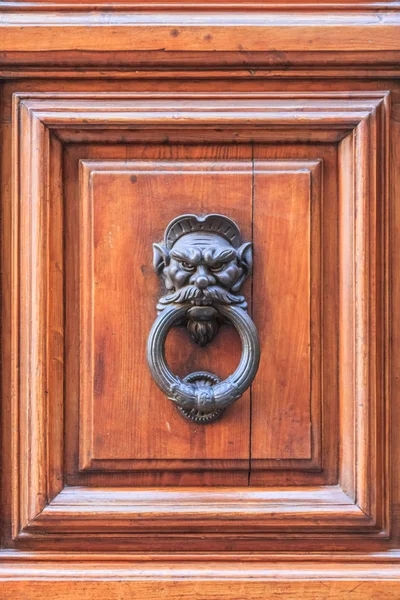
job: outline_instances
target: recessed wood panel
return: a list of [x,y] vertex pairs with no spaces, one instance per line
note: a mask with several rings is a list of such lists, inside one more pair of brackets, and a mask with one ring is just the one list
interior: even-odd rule
[[[157,299],[160,293],[159,281],[152,269],[152,242],[161,241],[164,229],[171,219],[188,211],[200,214],[214,211],[229,215],[242,225],[244,236],[251,231],[252,193],[252,162],[203,161],[199,162],[136,162],[92,163],[87,161],[82,164],[82,276],[81,280],[82,324],[81,328],[85,360],[81,365],[81,460],[141,461],[146,460],[247,459],[249,455],[249,392],[227,411],[223,419],[208,426],[195,425],[183,419],[174,406],[157,388],[148,370],[146,362],[146,343],[149,331],[156,316]],[[233,372],[240,358],[240,342],[232,327],[223,327],[215,342],[201,350],[191,341],[185,329],[170,332],[168,343],[168,355],[172,370],[182,376],[196,370],[205,369],[224,377]],[[166,463],[163,469],[174,468],[174,463]]]
[[[337,430],[330,415],[334,414],[335,391],[331,389],[329,394],[322,396],[318,389],[321,367],[319,363],[320,345],[317,313],[321,299],[318,276],[320,257],[318,251],[319,206],[322,201],[321,177],[324,164],[324,188],[328,189],[331,196],[336,193],[332,185],[336,170],[336,150],[333,145],[323,149],[319,146],[263,146],[237,145],[231,164],[240,164],[245,156],[251,157],[252,152],[263,157],[254,161],[255,169],[253,175],[261,174],[282,176],[298,174],[308,176],[309,193],[315,215],[310,214],[314,235],[314,290],[310,293],[314,300],[315,325],[314,330],[314,382],[311,403],[307,407],[307,424],[312,436],[311,458],[251,458],[251,482],[257,477],[256,485],[292,485],[294,481],[306,486],[337,482],[335,446]],[[97,145],[76,145],[68,148],[66,164],[68,171],[67,197],[72,204],[79,195],[85,196],[84,189],[89,189],[88,183],[82,183],[82,189],[73,181],[78,180],[78,171],[70,170],[73,165],[84,164],[84,172],[102,176],[112,169],[125,173],[120,165],[125,165],[129,174],[129,164],[140,164],[134,156],[141,156],[146,166],[172,162],[200,164],[210,160],[206,158],[215,155],[214,165],[224,164],[233,147],[208,145],[203,148],[169,144],[165,146]],[[174,327],[167,341],[167,356],[174,372],[182,376],[203,366],[212,371],[216,355],[223,363],[219,367],[226,377],[232,371],[240,356],[240,343],[232,326],[226,325],[210,345],[200,348],[189,340],[185,327]],[[105,482],[124,484],[141,482],[139,469],[146,469],[148,483],[150,475],[157,481],[156,471],[163,470],[165,465],[162,459],[115,458],[109,456],[104,458],[92,457],[88,463],[80,462],[86,473],[85,477],[69,476],[69,484]],[[249,302],[254,291],[254,301],[250,302],[249,311],[254,314],[258,309],[259,315],[255,319],[265,350],[269,349],[268,332],[263,321],[266,294],[268,290],[263,269],[266,257],[269,252],[267,238],[261,234],[255,246],[255,267],[257,283],[251,276],[245,283],[245,292]],[[240,476],[245,476],[249,465],[247,459],[222,460],[214,459],[184,460],[168,459],[168,468],[184,470],[186,479],[179,485],[189,485],[199,477],[199,470],[216,470],[221,483],[222,470],[241,469]],[[252,390],[252,404],[260,403],[260,424],[253,422],[253,426],[259,426],[263,434],[275,440],[274,431],[265,424],[262,405],[268,400],[264,391],[268,386],[264,369],[260,368],[257,377],[261,381],[258,395]],[[148,262],[142,274],[146,280],[146,288],[153,293],[155,306],[160,292],[159,282],[153,271],[152,265]],[[79,429],[74,421],[78,410],[73,408],[72,397],[68,407],[68,435]],[[321,424],[322,402],[329,402],[325,412],[330,424],[329,428]],[[278,251],[272,259],[279,269],[281,257]],[[69,448],[77,448],[78,442],[68,437]],[[322,427],[325,427],[326,442],[321,450]],[[121,158],[127,154],[133,158],[127,163]],[[225,352],[229,357],[224,362],[220,355]],[[310,156],[310,160],[300,160],[306,154]],[[291,418],[289,414],[283,414],[282,420]],[[325,254],[330,255],[335,251],[333,247]],[[251,239],[254,234],[250,231],[246,239]],[[191,469],[194,478],[187,480]],[[246,476],[241,485],[249,484]],[[236,346],[226,342],[234,339]],[[256,273],[259,265],[262,273]],[[68,472],[74,472],[71,464]],[[146,261],[152,260],[148,253]],[[135,480],[130,479],[135,471]],[[273,281],[272,290],[277,285]],[[181,160],[186,155],[187,161]],[[164,157],[171,157],[167,162]]]
[[[311,437],[312,415],[311,395],[312,391],[311,354],[311,291],[315,296],[314,303],[317,313],[314,317],[314,326],[319,327],[318,317],[320,301],[319,270],[312,274],[317,280],[312,289],[311,256],[311,199],[316,205],[321,200],[318,196],[321,190],[315,190],[312,198],[312,178],[319,169],[318,163],[298,164],[291,162],[265,165],[256,160],[254,184],[254,243],[257,253],[254,270],[254,317],[259,330],[262,350],[259,372],[252,389],[252,433],[251,442],[253,459],[312,459]],[[313,427],[320,429],[319,419],[321,398],[318,382],[321,376],[319,363],[313,392],[316,397]],[[317,267],[319,260],[319,222],[314,225],[314,252],[317,256]],[[316,357],[320,354],[319,336],[314,336]]]

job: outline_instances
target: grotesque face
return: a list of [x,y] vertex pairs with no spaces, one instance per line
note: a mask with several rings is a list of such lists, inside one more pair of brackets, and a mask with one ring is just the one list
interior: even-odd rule
[[163,272],[166,289],[176,292],[175,302],[181,302],[187,300],[194,300],[196,304],[211,304],[212,300],[219,300],[224,302],[226,293],[218,297],[218,290],[222,289],[228,291],[234,288],[240,279],[243,279],[243,269],[239,264],[237,250],[230,245],[224,238],[208,233],[198,233],[186,234],[177,241],[171,250],[169,264],[165,266]]
[[179,238],[169,251],[164,245],[154,244],[154,265],[157,272],[163,276],[165,286],[169,293],[161,299],[157,309],[162,310],[167,305],[173,303],[177,304],[188,303],[193,304],[188,313],[188,327],[194,340],[202,345],[209,342],[218,330],[217,319],[218,315],[217,304],[234,304],[246,309],[246,303],[244,297],[236,293],[251,270],[252,258],[251,243],[242,244],[239,248],[235,248],[223,237],[215,233],[199,231],[186,234]]

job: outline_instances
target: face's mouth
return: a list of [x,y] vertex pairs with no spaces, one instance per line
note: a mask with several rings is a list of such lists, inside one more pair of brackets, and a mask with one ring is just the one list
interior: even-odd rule
[[212,304],[212,299],[208,293],[207,295],[207,288],[197,288],[199,293],[193,298],[192,303],[196,306],[208,306]]
[[208,322],[213,319],[217,317],[218,311],[213,306],[199,305],[196,304],[189,309],[188,312],[189,317],[194,320]]

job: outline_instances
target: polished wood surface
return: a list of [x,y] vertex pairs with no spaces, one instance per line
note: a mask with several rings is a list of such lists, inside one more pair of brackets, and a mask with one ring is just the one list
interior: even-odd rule
[[[202,502],[185,496],[183,486],[201,486],[205,501],[212,492],[207,486],[234,485],[226,510],[235,505],[232,519],[225,519],[225,534],[247,533],[249,546],[258,539],[246,502],[241,501],[241,485],[269,486],[272,494],[282,485],[289,485],[281,519],[276,520],[268,494],[259,496],[255,487],[253,500],[261,529],[278,529],[281,539],[296,540],[300,530],[306,532],[305,543],[313,536],[341,536],[345,540],[388,537],[386,418],[384,389],[373,382],[385,349],[385,336],[370,338],[364,333],[379,324],[384,332],[384,316],[374,284],[383,275],[378,259],[385,220],[378,219],[377,199],[384,199],[388,93],[330,93],[158,94],[20,94],[12,107],[18,127],[16,143],[21,167],[14,192],[20,207],[28,196],[34,209],[21,218],[21,272],[31,273],[29,258],[35,255],[36,277],[22,277],[20,308],[21,351],[21,382],[16,410],[22,433],[14,433],[15,449],[21,439],[29,441],[27,455],[14,450],[13,460],[23,479],[14,478],[14,535],[19,542],[47,543],[69,523],[70,531],[86,532],[95,544],[101,534],[99,527],[112,530],[135,549],[139,541],[130,535],[143,526],[135,517],[141,498],[133,489],[128,502],[107,492],[108,487],[180,485],[182,502],[190,519],[199,517],[199,533],[215,528],[213,513],[204,513]],[[251,283],[256,324],[258,310],[262,345],[267,343],[267,367],[261,369],[252,391],[250,428],[240,430],[238,445],[230,444],[221,456],[223,437],[215,438],[216,455],[209,444],[199,450],[197,428],[174,426],[181,436],[165,431],[171,449],[160,450],[161,430],[152,416],[156,409],[164,423],[171,407],[156,389],[145,369],[143,350],[134,355],[139,374],[132,378],[132,364],[121,377],[119,351],[126,352],[130,336],[124,306],[133,306],[140,288],[139,305],[145,303],[148,289],[153,289],[151,306],[146,303],[147,325],[138,320],[141,332],[151,325],[158,285],[142,286],[143,270],[130,278],[131,287],[116,285],[136,269],[134,247],[141,268],[146,260],[132,233],[147,237],[149,248],[160,211],[135,214],[150,200],[136,197],[139,178],[150,198],[156,196],[172,217],[171,175],[177,202],[185,204],[208,189],[213,201],[236,203],[260,258],[267,254],[266,270],[271,263],[271,278],[283,277],[280,296],[269,295],[269,281],[257,290],[257,266]],[[291,271],[279,269],[287,260],[288,244],[274,245],[264,231],[276,214],[276,192],[267,193],[265,181],[274,172],[284,190],[285,182],[305,180],[290,215],[300,229],[308,258]],[[46,343],[53,324],[47,319],[47,307],[56,290],[65,309],[65,369],[57,383],[60,389],[65,381],[64,405],[48,413],[50,399],[45,386],[52,364],[41,360],[40,348],[47,348],[47,358],[53,356],[53,346]],[[49,292],[45,276],[47,244],[60,233],[52,227],[52,211],[63,201],[65,287]],[[198,151],[193,142],[200,126],[207,147],[215,145],[215,123],[225,125],[217,134],[229,148],[229,141],[239,138],[242,155],[234,170],[221,152],[219,161],[207,161],[207,150],[201,152],[202,169],[191,162]],[[181,524],[165,516],[170,506],[169,497],[149,490],[147,505],[169,537]],[[304,281],[295,329],[278,327],[285,304],[283,284],[298,293],[300,274]],[[62,424],[64,432],[64,485],[72,486],[70,495],[60,491],[60,480],[52,481],[52,470],[62,462],[58,446],[47,443],[42,431],[59,432]],[[128,124],[139,127],[141,140],[148,134],[152,140],[147,161],[136,163],[134,157],[144,154],[140,145],[129,143],[130,163],[115,160],[126,154]],[[155,161],[168,130],[164,151],[169,153],[172,139],[188,162]],[[317,512],[318,520],[310,523],[298,509],[301,485],[311,485],[306,511]],[[357,311],[341,312],[342,276],[356,302]],[[346,178],[357,172],[355,189],[338,188],[333,184],[339,163]],[[293,151],[293,138],[304,144],[301,153],[309,152],[309,163],[287,160]],[[54,126],[58,140],[72,147],[63,154],[63,171],[58,163],[61,153],[51,154]],[[61,175],[66,184],[64,197],[48,196],[53,177]],[[276,346],[274,329],[264,320],[269,301],[279,334],[285,330],[284,341]],[[289,455],[284,448],[297,445],[306,431],[310,452]],[[340,202],[350,205],[351,228],[341,230]],[[319,156],[318,144],[333,145],[338,161]],[[338,363],[340,340],[346,349],[355,348],[348,363]],[[276,386],[276,366],[287,383],[288,397]],[[338,380],[357,371],[353,387],[338,387]],[[142,398],[154,393],[157,406],[146,413]],[[212,438],[213,431],[232,432],[223,420],[204,433]],[[227,369],[231,346],[224,345],[218,357]],[[343,269],[336,261],[340,248],[350,249]],[[339,454],[343,434],[355,453]],[[304,420],[302,426],[293,426],[292,404]],[[348,502],[333,492],[343,479]],[[309,372],[303,392],[293,377]],[[94,138],[95,161],[82,137]],[[353,421],[336,421],[340,405]],[[320,508],[317,493],[326,486],[327,500]],[[276,160],[278,144],[284,139],[287,153]],[[41,231],[48,222],[49,237],[31,235],[29,231]],[[135,426],[134,414],[144,415],[145,426]],[[267,144],[276,149],[269,162],[265,162]],[[367,294],[369,315],[360,309]],[[307,204],[308,219],[302,218],[301,205]],[[108,162],[113,145],[119,137],[112,162]],[[205,542],[188,537],[198,549]],[[304,349],[290,356],[297,342]],[[320,211],[321,191],[328,194]],[[273,391],[266,408],[266,388]],[[314,155],[305,142],[317,144]],[[276,427],[272,410],[280,411]],[[274,452],[264,452],[267,439]],[[320,172],[324,160],[326,168],[321,182]],[[369,229],[359,225],[369,219]],[[158,224],[159,237],[165,225]]]
[[186,9],[179,11],[177,15],[162,11],[156,13],[143,10],[147,5],[143,3],[138,11],[107,10],[107,4],[99,14],[90,10],[79,11],[79,19],[75,19],[73,11],[45,11],[46,5],[39,6],[39,20],[34,7],[21,6],[16,5],[14,11],[5,11],[1,14],[0,25],[2,29],[2,47],[5,52],[20,50],[33,53],[38,50],[37,39],[40,34],[42,50],[46,52],[56,51],[119,52],[132,47],[132,35],[135,40],[135,47],[143,51],[150,51],[160,48],[167,52],[191,51],[260,52],[272,49],[276,52],[295,51],[333,51],[337,50],[366,52],[375,51],[398,51],[398,39],[400,27],[400,17],[397,10],[372,14],[360,10],[358,14],[353,12],[330,10],[329,21],[316,8],[304,11],[300,18],[296,11],[292,12],[283,3],[280,11],[237,11],[237,5],[221,12],[213,11],[211,21],[208,12],[200,10],[196,15]]
[[[93,447],[81,450],[94,460],[168,461],[161,469],[179,468],[175,460],[183,460],[183,469],[189,469],[185,461],[249,459],[249,393],[219,421],[206,427],[196,426],[184,420],[160,391],[156,390],[145,361],[147,336],[155,316],[159,283],[153,272],[151,261],[152,241],[161,241],[165,225],[179,214],[211,212],[215,208],[244,224],[244,236],[250,235],[252,174],[251,162],[230,162],[222,158],[222,152],[215,148],[219,161],[146,161],[85,163],[88,173],[84,193],[90,194],[83,211],[93,213],[93,257],[87,259],[93,263],[93,274],[82,277],[82,285],[93,290],[93,313],[82,323],[82,333],[93,347],[93,381],[91,389],[81,386],[81,403],[91,404],[82,415],[82,429],[91,422]],[[169,336],[168,351],[171,369],[181,376],[200,369],[210,370],[224,378],[234,371],[240,356],[240,345],[232,327],[220,333],[218,343],[198,352],[196,344],[190,342],[184,328],[179,336]],[[155,469],[154,464],[141,462],[141,469]],[[82,231],[90,229],[84,216]],[[82,256],[91,257],[83,245]],[[82,376],[86,377],[87,365],[82,368]],[[88,325],[93,318],[93,335]],[[126,468],[118,463],[113,468]]]
[[[311,172],[320,166],[314,163],[300,165],[271,161],[270,171],[257,160],[255,166],[254,197],[254,243],[258,251],[259,261],[254,270],[254,284],[256,292],[254,317],[259,329],[262,347],[260,373],[253,387],[253,428],[251,442],[253,459],[311,459],[311,321],[311,261]],[[319,430],[318,419],[313,426]],[[268,435],[268,429],[274,431],[274,435]],[[318,285],[314,285],[318,296]]]
[[[398,598],[400,594],[400,489],[397,465],[400,454],[399,339],[399,235],[400,11],[396,2],[253,3],[129,2],[101,6],[90,0],[86,3],[3,3],[0,9],[1,132],[2,436],[0,598],[147,598],[167,596],[174,598]],[[254,271],[243,288],[261,340],[261,367],[252,388],[217,423],[203,428],[186,423],[151,381],[143,353],[161,288],[151,266],[151,243],[160,240],[167,221],[183,212],[220,212],[235,219],[254,247]],[[198,349],[181,326],[168,335],[167,354],[172,370],[181,375],[203,367],[226,378],[240,359],[240,342],[232,327],[225,325],[209,347]]]
[[96,563],[90,563],[84,570],[81,563],[72,559],[68,565],[69,581],[64,578],[66,563],[56,561],[32,563],[28,557],[22,565],[9,559],[0,565],[0,581],[2,585],[2,597],[7,599],[20,596],[38,600],[42,598],[55,598],[59,600],[72,600],[77,594],[85,600],[108,598],[112,600],[123,600],[148,598],[158,600],[162,595],[178,600],[200,597],[209,600],[248,598],[256,600],[274,600],[278,598],[316,600],[349,598],[359,600],[369,599],[398,600],[399,572],[395,562],[385,564],[354,560],[357,565],[350,570],[342,562],[335,565],[325,559],[316,559],[312,568],[309,562],[299,561],[291,562],[289,557],[267,565],[264,557],[257,557],[251,562],[240,556],[236,562],[220,561],[216,556],[205,560],[195,556],[183,563],[182,555],[176,555],[163,563],[158,556],[140,563],[105,559]]

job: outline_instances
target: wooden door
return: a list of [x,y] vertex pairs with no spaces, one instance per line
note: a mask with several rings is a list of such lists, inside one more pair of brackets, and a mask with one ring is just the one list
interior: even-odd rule
[[[162,598],[398,598],[400,594],[399,544],[398,407],[399,320],[396,315],[399,251],[399,88],[400,25],[397,5],[349,2],[340,5],[204,4],[60,4],[43,1],[39,4],[11,3],[0,9],[2,240],[2,532],[0,556],[0,598]],[[239,313],[257,328],[260,354],[256,378],[210,423],[191,421],[157,384],[146,360],[146,346],[162,297],[179,289],[164,275],[160,255],[153,266],[153,243],[162,255],[164,232],[171,221],[184,214],[227,245],[228,231],[204,227],[206,214],[220,214],[241,228],[232,264],[241,296]],[[196,343],[183,320],[171,326],[165,342],[166,360],[175,382],[202,370],[230,383],[243,351],[256,361],[230,320],[221,318],[207,345]],[[207,263],[203,239],[198,263],[213,283],[224,280],[207,267],[228,268],[228,262]]]

